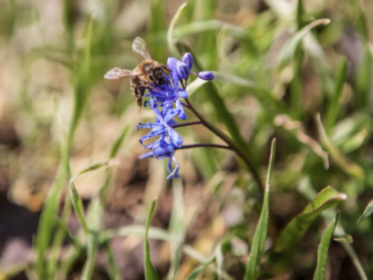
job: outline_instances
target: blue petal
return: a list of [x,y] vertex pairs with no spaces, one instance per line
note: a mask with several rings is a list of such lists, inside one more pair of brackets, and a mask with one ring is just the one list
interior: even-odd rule
[[157,119],[160,119],[158,120],[163,121],[163,117],[159,111],[155,103],[154,99],[151,98],[150,101],[151,106],[157,117]]
[[183,120],[186,120],[187,117],[186,116],[183,106],[180,101],[181,100],[176,100],[175,104],[177,109],[179,110],[178,115],[179,118]]
[[173,57],[169,57],[167,61],[167,68],[173,72],[176,66],[176,64],[178,61],[179,60]]
[[164,119],[167,124],[177,115],[178,115],[179,110],[175,109],[172,109],[168,110],[168,111]]
[[[178,162],[177,162],[175,157],[173,155],[172,160],[173,162],[174,160],[175,165],[175,169],[169,174],[167,178],[168,180],[174,178],[178,178],[179,176],[178,174],[179,166]],[[168,165],[171,169],[171,159],[170,157],[168,164]]]
[[170,139],[172,144],[176,147],[181,147],[183,140],[180,136],[173,128],[169,127],[168,126],[167,130],[169,138]]
[[172,77],[174,88],[174,89],[178,89],[179,85],[179,79],[177,71],[176,70],[172,72]]
[[177,93],[179,99],[180,98],[187,98],[188,96],[188,95],[187,91],[183,90],[179,90],[178,95]]
[[204,80],[213,80],[214,78],[214,76],[212,72],[208,71],[203,71],[198,73],[197,72],[198,77]]
[[189,65],[183,62],[177,62],[176,67],[176,69],[180,80],[181,79],[188,80],[190,72]]
[[189,53],[185,53],[181,59],[181,61],[187,64],[188,64],[189,70],[192,68],[193,64],[193,58],[191,54]]

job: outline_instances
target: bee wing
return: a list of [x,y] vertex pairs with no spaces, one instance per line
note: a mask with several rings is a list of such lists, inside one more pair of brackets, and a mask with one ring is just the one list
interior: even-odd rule
[[136,37],[133,43],[132,47],[135,52],[139,54],[144,58],[147,60],[152,60],[152,59],[147,48],[146,44],[142,38],[138,37]]
[[107,72],[104,76],[105,79],[117,79],[125,77],[128,77],[139,76],[143,74],[130,70],[124,69],[118,68],[120,67],[115,67]]

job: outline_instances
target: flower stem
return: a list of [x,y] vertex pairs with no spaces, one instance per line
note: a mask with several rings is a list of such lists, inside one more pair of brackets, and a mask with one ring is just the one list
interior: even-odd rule
[[203,123],[200,121],[196,121],[194,122],[190,122],[179,124],[174,125],[170,126],[173,128],[186,127],[184,126],[198,125]]
[[205,147],[216,148],[227,149],[231,150],[233,149],[229,146],[220,145],[216,144],[202,143],[198,144],[186,145],[184,145],[179,148],[175,148],[178,149],[187,149],[192,148]]
[[228,144],[228,145],[236,154],[238,156],[243,160],[248,168],[261,191],[264,192],[264,186],[262,182],[258,172],[246,154],[231,138],[219,129],[210,123],[200,115],[198,111],[194,108],[188,99],[189,98],[185,98],[185,100],[190,109],[201,122],[202,124],[216,135],[226,143]]

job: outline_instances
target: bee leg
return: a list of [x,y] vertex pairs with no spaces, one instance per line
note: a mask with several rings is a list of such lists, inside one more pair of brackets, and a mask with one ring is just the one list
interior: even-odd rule
[[137,104],[139,107],[139,112],[140,112],[142,108],[142,103],[143,105],[142,101],[142,97],[141,96],[138,100],[137,98]]
[[163,64],[161,64],[162,69],[168,72],[173,72],[171,70],[167,68],[168,67]]

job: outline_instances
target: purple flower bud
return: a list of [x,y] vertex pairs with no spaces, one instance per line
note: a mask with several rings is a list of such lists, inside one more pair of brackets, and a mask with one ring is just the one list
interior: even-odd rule
[[188,64],[187,64],[183,62],[178,61],[176,65],[176,68],[179,79],[181,79],[188,80],[190,72]]
[[209,80],[213,80],[214,78],[214,76],[212,72],[207,71],[203,71],[198,73],[197,74],[200,79],[201,79],[209,81]]
[[167,61],[167,68],[172,71],[174,70],[178,61],[179,60],[173,57],[169,57]]
[[185,53],[181,59],[181,61],[187,64],[188,64],[189,68],[189,70],[192,68],[193,64],[193,58],[191,54],[189,53]]

